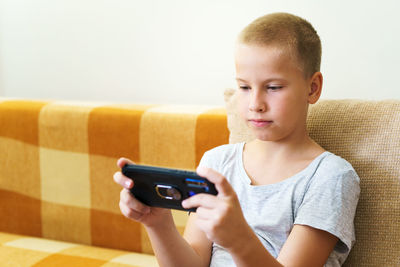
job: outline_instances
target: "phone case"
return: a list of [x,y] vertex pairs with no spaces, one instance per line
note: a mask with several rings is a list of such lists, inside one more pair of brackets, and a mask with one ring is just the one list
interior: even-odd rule
[[130,191],[135,197],[137,199],[147,205],[157,207],[190,211],[194,211],[197,209],[184,209],[180,203],[185,199],[199,193],[205,193],[217,195],[217,192],[213,183],[212,183],[205,178],[198,175],[194,172],[182,170],[164,168],[140,165],[136,165],[126,164],[122,169],[122,173],[134,181],[134,186]]

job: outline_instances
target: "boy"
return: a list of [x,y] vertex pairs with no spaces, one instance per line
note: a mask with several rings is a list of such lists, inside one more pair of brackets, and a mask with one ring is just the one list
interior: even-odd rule
[[[261,17],[249,25],[240,33],[236,47],[235,60],[238,89],[239,112],[257,139],[247,143],[231,144],[218,147],[205,153],[197,170],[198,174],[215,183],[218,195],[197,194],[181,203],[186,208],[197,207],[197,212],[190,215],[183,239],[175,228],[170,210],[148,207],[136,200],[128,191],[135,184],[119,172],[114,175],[115,181],[124,187],[121,193],[120,207],[123,214],[127,217],[143,223],[148,233],[160,266],[340,266],[346,258],[355,240],[353,221],[359,194],[359,178],[350,164],[343,159],[326,151],[310,138],[306,129],[307,105],[316,103],[320,96],[322,87],[322,75],[320,71],[321,45],[318,35],[308,22],[294,15],[279,13]],[[121,158],[118,162],[119,168],[130,161]]]

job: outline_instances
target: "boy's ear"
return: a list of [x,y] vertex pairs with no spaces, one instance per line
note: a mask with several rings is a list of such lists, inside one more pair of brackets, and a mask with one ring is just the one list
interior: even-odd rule
[[314,73],[310,80],[309,86],[309,90],[308,101],[310,104],[315,104],[318,100],[320,97],[322,91],[323,77],[321,72],[317,72],[315,73]]

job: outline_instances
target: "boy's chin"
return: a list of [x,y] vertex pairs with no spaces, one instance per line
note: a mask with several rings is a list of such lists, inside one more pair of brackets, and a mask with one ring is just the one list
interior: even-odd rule
[[267,132],[269,133],[267,133],[259,131],[253,130],[253,136],[254,136],[256,140],[263,142],[279,142],[285,139],[284,136],[280,135],[276,133]]
[[272,142],[277,141],[280,139],[269,135],[264,135],[254,134],[256,140],[262,142]]

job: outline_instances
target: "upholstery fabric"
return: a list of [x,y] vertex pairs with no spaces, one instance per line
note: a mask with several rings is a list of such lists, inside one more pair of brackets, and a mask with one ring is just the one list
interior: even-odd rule
[[[127,266],[131,263],[137,266],[154,266],[154,258],[141,259],[141,253],[153,253],[146,234],[141,225],[121,216],[118,206],[120,187],[113,182],[112,175],[117,171],[116,160],[120,157],[128,157],[138,163],[194,170],[205,150],[228,142],[228,136],[231,143],[253,138],[235,113],[235,94],[230,90],[226,94],[227,108],[195,106],[141,105],[38,101],[0,98],[0,266],[59,266]],[[400,266],[400,138],[400,101],[323,100],[310,108],[308,123],[310,135],[325,148],[349,160],[360,175],[362,191],[355,221],[357,242],[346,262],[346,266]],[[173,212],[179,232],[183,231],[188,215],[183,212]],[[227,130],[227,120],[231,133]]]
[[[138,163],[151,165],[194,170],[204,152],[211,148],[228,142],[228,134],[225,109],[220,107],[190,106],[109,104],[26,100],[0,98],[0,232],[55,240],[83,245],[103,247],[141,253],[153,253],[146,233],[141,225],[122,216],[118,206],[120,187],[113,182],[113,175],[118,169],[116,162],[119,157],[127,157]],[[174,219],[181,234],[187,221],[187,213],[183,212],[173,211]],[[12,255],[20,253],[6,246]]]
[[[308,121],[308,129],[311,137],[324,148],[348,160],[353,166],[361,178],[361,193],[355,220],[356,234],[357,241],[344,266],[400,266],[400,128],[400,101],[393,100],[379,101],[344,100],[320,100],[317,104],[310,106]],[[236,111],[237,100],[234,89],[225,91],[225,96],[228,118],[228,127],[230,131],[230,143],[253,140],[253,136],[247,127],[240,119]]]
[[32,266],[36,267],[47,266],[69,267],[74,266],[81,266],[88,267],[92,266],[115,267],[154,267],[158,266],[157,262],[154,256],[141,253],[136,253],[77,244],[73,243],[50,240],[45,239],[18,235],[0,232],[0,266]]

